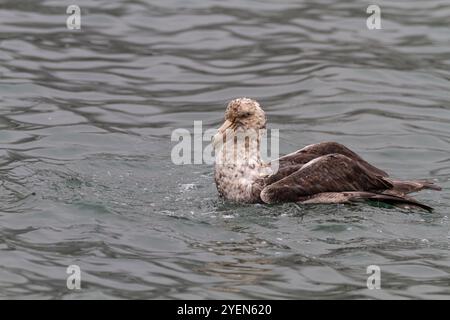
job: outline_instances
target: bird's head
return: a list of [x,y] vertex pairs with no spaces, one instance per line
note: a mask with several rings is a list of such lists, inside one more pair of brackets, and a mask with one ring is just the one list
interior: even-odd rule
[[257,132],[262,129],[265,129],[266,121],[265,113],[258,102],[249,98],[238,98],[229,102],[225,114],[225,121],[219,129],[217,134],[214,137],[214,145],[223,139],[227,132],[231,132],[232,135],[238,131],[246,132],[249,131]]
[[265,128],[266,122],[265,112],[263,111],[258,102],[252,99],[246,98],[238,98],[231,101],[228,105],[225,114],[225,121],[223,125],[217,130],[221,133],[228,129],[231,129],[235,131],[240,128],[244,130],[252,129],[257,130]]

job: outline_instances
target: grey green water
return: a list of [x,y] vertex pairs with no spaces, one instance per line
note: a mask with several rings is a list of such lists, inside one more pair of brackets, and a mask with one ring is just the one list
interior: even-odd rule
[[[337,0],[293,1],[249,1],[39,0],[0,0],[0,299],[98,299],[271,298],[275,299],[356,298],[450,298],[450,236],[449,232],[450,178],[450,6],[449,0],[367,1]],[[443,187],[443,192],[422,192],[417,198],[435,208],[435,212],[411,212],[366,206],[272,206],[231,204],[218,199],[210,165],[174,165],[171,161],[171,132],[177,128],[192,129],[193,121],[202,120],[205,128],[219,127],[227,100],[243,95],[258,99],[267,111],[270,128],[281,129],[281,153],[287,153],[309,144],[329,139],[349,146],[369,161],[400,178],[431,178]],[[81,31],[66,29],[67,5],[78,4],[82,9]],[[382,30],[368,30],[366,7],[371,3],[381,6]],[[75,264],[81,268],[81,291],[66,288],[66,267]],[[381,290],[368,290],[366,269],[370,264],[381,267]]]

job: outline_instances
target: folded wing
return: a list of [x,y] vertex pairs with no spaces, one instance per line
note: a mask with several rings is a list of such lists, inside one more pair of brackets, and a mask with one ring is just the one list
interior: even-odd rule
[[296,171],[292,166],[296,166],[295,164],[291,165],[292,172],[277,181],[270,183],[271,176],[267,180],[267,184],[263,189],[260,196],[265,203],[304,201],[313,196],[320,193],[333,192],[365,191],[370,192],[381,192],[390,189],[394,186],[371,168],[367,166],[358,159],[353,159],[345,155],[338,153],[333,153],[317,157],[303,165],[297,165]]
[[345,156],[356,162],[368,171],[375,175],[383,177],[388,177],[388,174],[384,171],[370,164],[354,152],[343,145],[335,142],[320,142],[322,143],[313,144],[305,147],[295,152],[277,159],[278,163],[278,172],[268,178],[267,183],[271,184],[287,176],[300,169],[304,165],[310,161],[322,156],[330,154],[340,154]]

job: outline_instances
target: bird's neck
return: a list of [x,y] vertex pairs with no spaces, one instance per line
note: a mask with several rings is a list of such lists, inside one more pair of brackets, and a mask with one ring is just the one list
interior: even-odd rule
[[264,165],[261,159],[260,143],[261,139],[260,133],[253,132],[249,131],[243,131],[227,133],[223,140],[220,144],[216,145],[215,153],[216,166],[225,167],[232,169],[233,167],[237,170],[243,169],[256,170]]
[[256,181],[261,179],[264,174],[267,167],[261,159],[260,148],[260,135],[249,135],[245,138],[239,134],[235,134],[227,136],[224,142],[216,147],[215,179],[219,193],[229,199],[244,202],[254,202],[259,198],[259,194],[255,188]]

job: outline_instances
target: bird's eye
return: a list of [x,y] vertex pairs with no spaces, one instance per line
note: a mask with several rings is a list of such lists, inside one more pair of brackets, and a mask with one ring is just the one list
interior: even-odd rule
[[242,115],[242,117],[247,117],[251,115],[251,113],[249,112],[244,112]]

